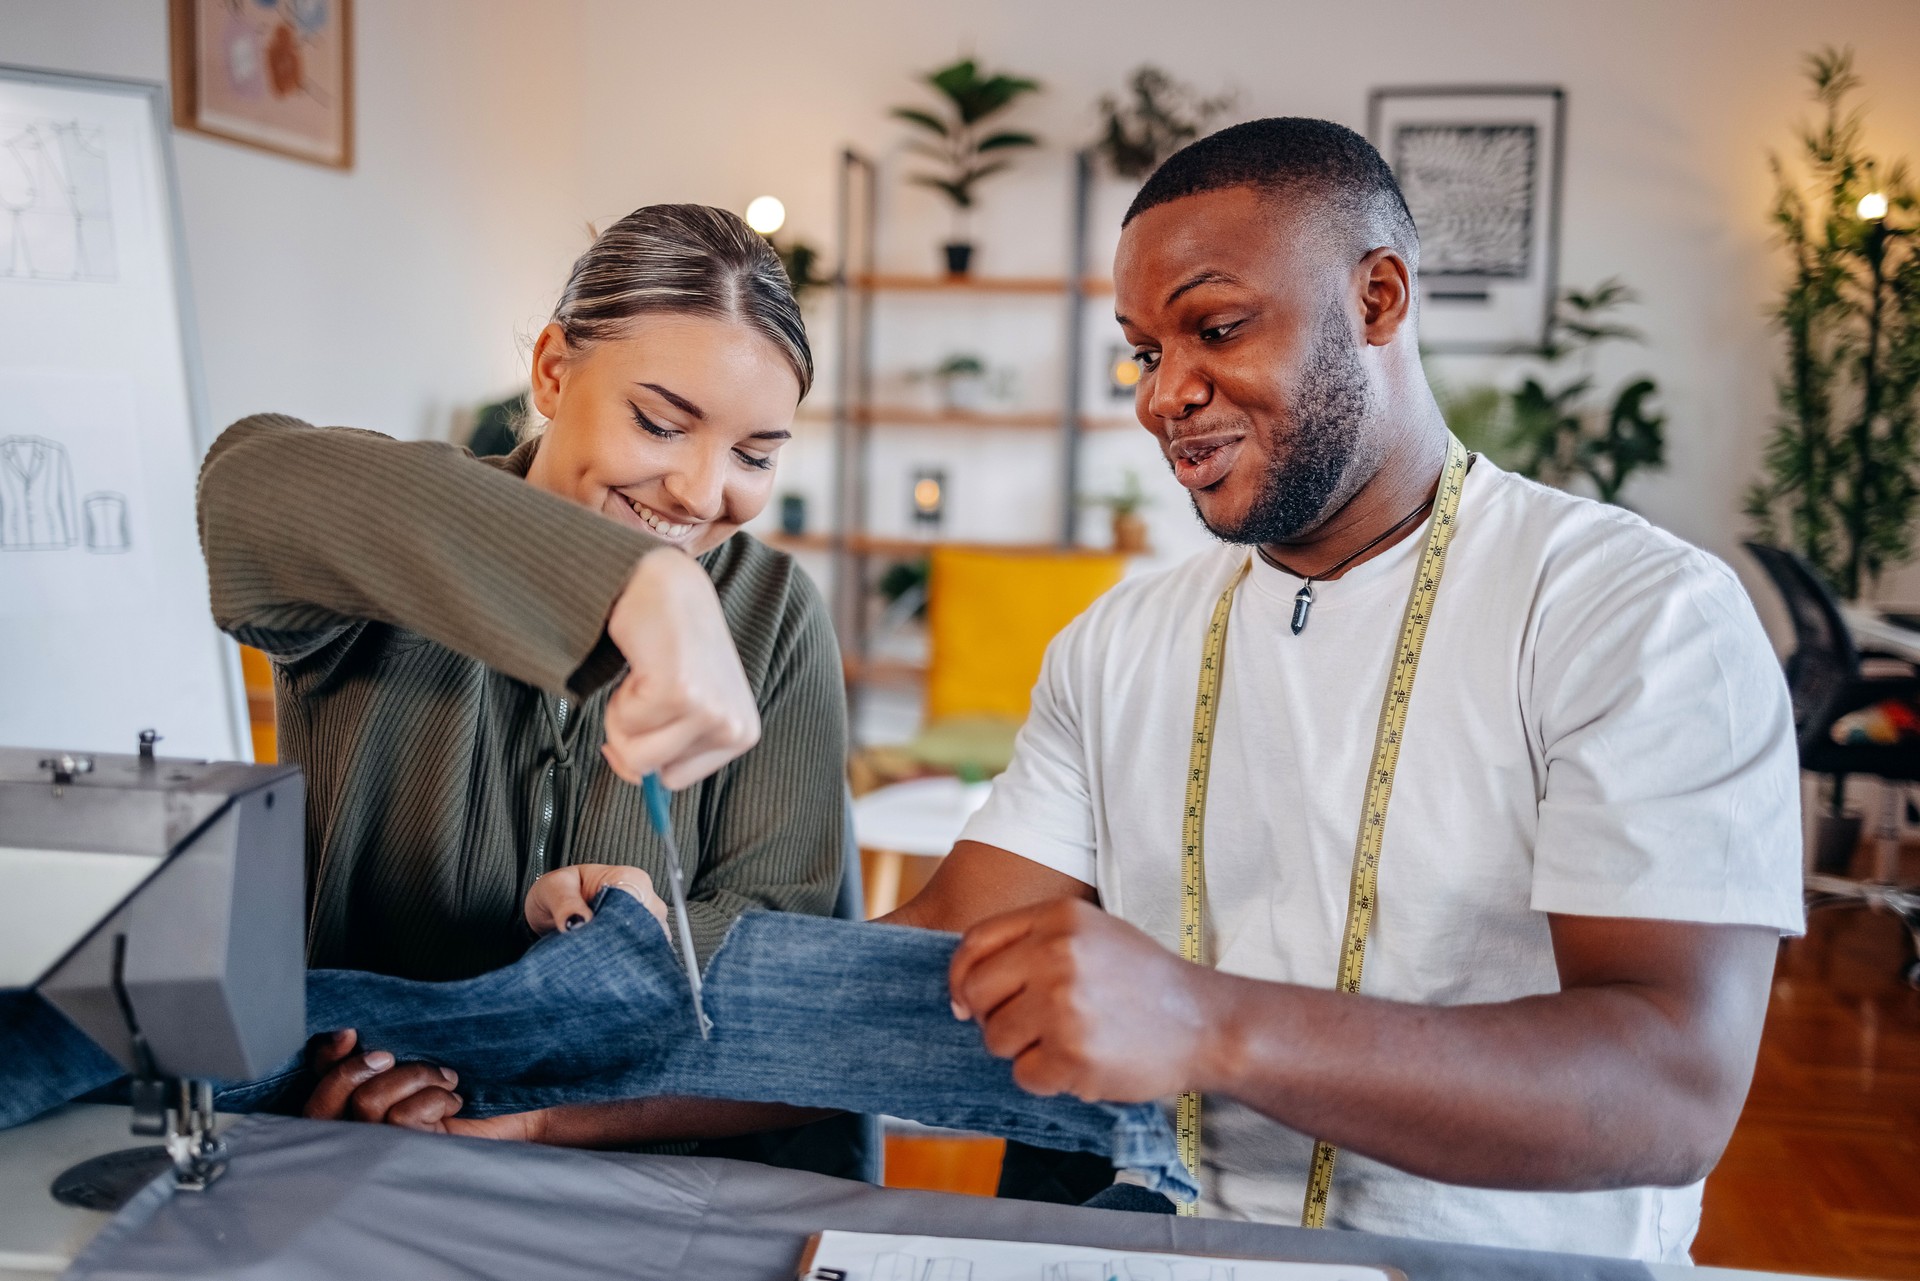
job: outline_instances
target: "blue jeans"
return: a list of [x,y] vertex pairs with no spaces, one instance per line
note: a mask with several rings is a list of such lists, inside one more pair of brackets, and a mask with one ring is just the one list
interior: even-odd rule
[[[635,899],[618,891],[604,894],[588,926],[541,940],[516,964],[470,980],[427,983],[353,971],[311,971],[307,997],[310,1032],[356,1027],[365,1046],[455,1069],[468,1115],[481,1117],[571,1103],[672,1095],[772,1102],[901,1116],[933,1125],[981,1131],[1059,1150],[1098,1152],[1172,1197],[1195,1194],[1162,1110],[1152,1105],[1118,1106],[1030,1095],[1013,1082],[1010,1065],[987,1054],[978,1027],[952,1018],[946,977],[955,935],[781,913],[753,913],[739,920],[705,971],[705,1006],[715,1025],[711,1041],[698,1038],[685,977],[665,933]],[[117,1064],[36,997],[14,994],[0,1001],[0,1128],[110,1083],[122,1073]],[[292,1110],[302,1102],[312,1080],[299,1056],[265,1079],[221,1090],[223,1111]]]

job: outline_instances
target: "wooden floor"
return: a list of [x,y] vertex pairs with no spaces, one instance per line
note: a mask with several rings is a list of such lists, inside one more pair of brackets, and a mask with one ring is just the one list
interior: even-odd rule
[[[1909,957],[1899,923],[1889,917],[1857,911],[1824,910],[1810,917],[1808,937],[1783,946],[1754,1083],[1742,1119],[1722,1162],[1707,1184],[1704,1218],[1693,1256],[1702,1264],[1857,1278],[1920,1278],[1920,994],[1905,986],[1899,973]],[[1920,863],[1909,850],[1904,882],[1920,881]]]
[[[1920,993],[1905,987],[1900,973],[1909,956],[1901,927],[1893,918],[1856,911],[1827,910],[1810,918],[1808,937],[1783,945],[1753,1088],[1739,1127],[1718,1169],[1708,1181],[1703,1222],[1693,1255],[1700,1264],[1850,1278],[1920,1278]],[[992,1195],[1003,1146],[996,1140],[905,1135],[888,1137],[887,1184]],[[1920,882],[1920,860],[1909,850],[1906,883]]]

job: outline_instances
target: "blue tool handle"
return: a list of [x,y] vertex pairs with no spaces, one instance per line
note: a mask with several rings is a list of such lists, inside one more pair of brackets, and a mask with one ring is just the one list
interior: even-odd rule
[[643,795],[650,823],[661,836],[670,836],[672,831],[669,809],[669,795],[656,773],[649,773],[644,776],[642,785]]

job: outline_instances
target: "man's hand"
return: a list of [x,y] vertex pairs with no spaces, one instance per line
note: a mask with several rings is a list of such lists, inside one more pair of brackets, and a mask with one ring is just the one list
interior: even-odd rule
[[629,664],[629,673],[607,704],[602,754],[618,776],[637,785],[648,772],[658,772],[664,785],[675,791],[700,781],[754,746],[762,733],[759,712],[710,578],[694,559],[674,549],[661,549],[643,556],[609,614],[607,634]]
[[547,1114],[546,1110],[482,1119],[462,1119],[457,1116],[465,1101],[455,1091],[459,1080],[452,1070],[425,1063],[396,1064],[393,1055],[377,1050],[354,1055],[358,1035],[352,1028],[314,1037],[309,1046],[309,1064],[322,1077],[306,1104],[303,1115],[315,1119],[356,1120],[444,1134],[541,1142]]
[[524,904],[525,919],[534,933],[543,935],[558,930],[571,930],[587,923],[593,916],[590,902],[605,888],[614,887],[633,895],[665,928],[667,908],[655,891],[649,875],[639,868],[615,865],[583,864],[561,867],[539,877],[530,888]]
[[950,986],[956,1017],[979,1020],[989,1052],[1012,1061],[1015,1082],[1036,1095],[1067,1093],[1089,1101],[1124,1103],[1158,1100],[1191,1089],[1208,1089],[1211,1026],[1207,996],[1211,973],[1173,955],[1136,928],[1079,899],[1059,899],[993,917],[969,929],[950,963]]

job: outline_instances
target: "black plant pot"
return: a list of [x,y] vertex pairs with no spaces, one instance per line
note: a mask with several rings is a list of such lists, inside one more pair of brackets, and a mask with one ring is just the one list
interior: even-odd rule
[[944,247],[948,275],[963,276],[969,273],[972,252],[974,247],[971,243],[963,242],[946,243]]

